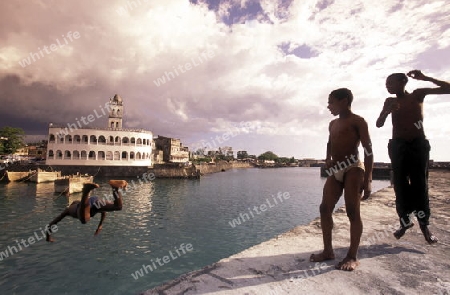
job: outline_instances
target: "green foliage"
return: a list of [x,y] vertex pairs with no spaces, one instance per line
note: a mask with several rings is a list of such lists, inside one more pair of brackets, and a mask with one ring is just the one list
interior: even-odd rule
[[206,151],[205,152],[205,148],[200,148],[198,149],[194,152],[192,153],[195,155],[199,155],[204,156]]
[[275,161],[278,163],[288,164],[295,163],[295,161],[294,157],[289,158],[285,157],[280,157]]
[[208,163],[212,161],[213,160],[209,157],[201,157],[203,158],[198,158],[191,161],[195,164],[199,164],[203,162]]
[[237,159],[245,159],[249,157],[248,153],[246,152],[248,151],[238,151],[237,154]]
[[6,126],[0,129],[0,143],[0,154],[13,154],[19,149],[24,146],[24,137],[25,133],[23,129]]
[[272,160],[276,161],[278,158],[278,156],[271,151],[268,151],[258,156],[258,160],[264,161],[265,160]]

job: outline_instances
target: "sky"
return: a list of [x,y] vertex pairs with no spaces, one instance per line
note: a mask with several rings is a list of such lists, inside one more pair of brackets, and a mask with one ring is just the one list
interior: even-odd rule
[[[354,95],[352,110],[366,119],[373,144],[375,161],[388,162],[387,144],[392,132],[390,117],[383,128],[376,128],[375,123],[384,101],[389,95],[385,88],[385,78],[392,73],[420,69],[424,74],[442,80],[450,81],[450,5],[449,1],[339,0],[163,0],[102,0],[96,1],[78,0],[18,0],[0,2],[0,126],[22,127],[30,138],[46,137],[49,122],[62,125],[73,124],[101,109],[117,93],[124,101],[124,127],[150,130],[153,134],[177,138],[192,149],[204,146],[214,149],[225,146],[257,155],[270,150],[280,156],[325,159],[329,122],[334,118],[327,109],[328,95],[332,90],[343,87],[351,89]],[[450,126],[446,120],[450,113],[450,95],[434,95],[426,97],[424,107],[424,128],[432,147],[430,157],[437,161],[450,161],[448,153]],[[410,79],[406,87],[408,91],[423,87],[436,87],[433,83]],[[97,116],[87,127],[107,127],[107,116]]]

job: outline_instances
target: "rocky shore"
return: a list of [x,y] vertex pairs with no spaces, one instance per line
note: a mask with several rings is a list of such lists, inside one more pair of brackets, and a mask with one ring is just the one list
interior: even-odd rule
[[430,172],[429,184],[431,209],[432,213],[430,229],[440,239],[436,245],[428,245],[424,239],[417,224],[404,235],[403,239],[397,240],[392,236],[391,227],[398,224],[395,209],[394,190],[390,187],[373,194],[370,199],[361,203],[361,212],[364,225],[364,229],[359,252],[360,266],[353,272],[338,271],[333,266],[345,256],[349,243],[349,224],[344,208],[338,208],[334,215],[333,243],[337,259],[320,263],[309,262],[309,254],[319,252],[322,248],[322,237],[319,218],[313,220],[309,225],[299,226],[286,233],[197,271],[189,273],[155,288],[142,293],[146,295],[159,294],[275,294],[438,294],[442,295],[450,293],[450,171],[435,170]]

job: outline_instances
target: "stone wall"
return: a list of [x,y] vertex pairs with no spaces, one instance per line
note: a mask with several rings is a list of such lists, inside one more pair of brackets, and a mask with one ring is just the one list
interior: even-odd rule
[[187,167],[180,163],[174,163],[172,164],[163,164],[155,165],[148,170],[153,173],[154,173],[156,178],[200,178],[200,173],[196,167],[194,166]]
[[236,163],[221,162],[216,164],[204,164],[187,167],[179,163],[159,164],[152,167],[142,166],[90,166],[68,165],[10,165],[0,172],[0,178],[5,170],[13,171],[17,172],[35,170],[38,168],[45,171],[61,171],[62,175],[70,175],[78,173],[92,175],[96,177],[118,178],[119,177],[135,177],[143,175],[145,173],[154,173],[156,178],[197,178],[202,174],[207,174],[225,171],[235,168],[246,168],[253,167],[248,163],[234,162]]
[[198,165],[196,165],[196,168],[201,171],[199,172],[202,174],[207,174],[226,171],[235,168],[249,168],[253,167],[252,165],[246,162],[233,162],[229,163],[224,161],[225,162],[221,162],[212,164],[203,163]]

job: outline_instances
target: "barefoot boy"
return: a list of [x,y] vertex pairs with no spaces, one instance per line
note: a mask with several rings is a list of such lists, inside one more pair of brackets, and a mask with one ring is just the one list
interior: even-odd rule
[[[119,188],[126,188],[127,182],[123,180],[110,180],[109,183],[111,185],[114,199],[114,203],[103,201],[99,201],[98,197],[90,197],[90,191],[100,186],[94,183],[87,183],[83,185],[82,197],[81,201],[75,201],[50,223],[49,227],[57,223],[67,216],[79,219],[82,224],[86,224],[94,215],[100,212],[101,214],[101,219],[94,235],[97,235],[102,229],[102,224],[106,216],[106,212],[111,211],[117,211],[122,210],[122,197],[119,191]],[[54,241],[48,231],[46,235],[46,239],[49,243]]]
[[[329,129],[329,139],[327,147],[326,165],[330,175],[327,179],[323,191],[323,198],[320,207],[321,226],[323,235],[324,249],[322,253],[311,255],[310,261],[317,262],[334,259],[335,257],[332,245],[332,232],[333,224],[332,213],[344,190],[345,203],[347,215],[350,221],[350,247],[345,258],[335,266],[339,270],[353,271],[359,263],[357,259],[357,254],[363,227],[360,215],[360,202],[363,189],[364,195],[363,199],[370,197],[371,189],[373,158],[368,126],[365,120],[351,111],[351,105],[353,98],[352,92],[344,87],[331,92],[328,101],[328,108],[333,115],[340,117],[330,122]],[[358,149],[360,141],[365,151],[364,164],[360,163]]]
[[[433,94],[450,94],[450,84],[424,75],[418,70],[413,70],[406,75],[402,73],[391,74],[386,81],[386,88],[391,95],[395,93],[396,97],[390,97],[386,99],[381,113],[376,123],[376,127],[382,127],[388,115],[392,112],[392,138],[389,142],[388,149],[393,171],[393,179],[396,198],[396,208],[400,221],[400,228],[393,234],[397,239],[401,238],[407,230],[414,225],[410,219],[410,214],[414,213],[417,217],[422,232],[427,242],[431,244],[439,241],[428,229],[430,213],[428,193],[428,168],[430,145],[425,136],[423,125],[423,102],[426,95]],[[407,75],[417,80],[430,81],[440,87],[436,88],[418,88],[411,93],[405,92],[405,86],[408,80]]]

